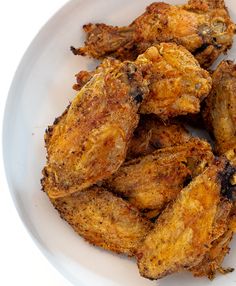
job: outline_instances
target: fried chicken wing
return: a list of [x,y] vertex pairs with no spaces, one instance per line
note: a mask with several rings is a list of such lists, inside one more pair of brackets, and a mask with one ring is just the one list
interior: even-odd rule
[[199,174],[212,162],[214,157],[209,144],[202,140],[194,138],[181,145],[158,150],[147,156],[129,161],[123,164],[115,174],[106,181],[106,185],[115,192],[127,199],[132,204],[145,213],[148,213],[148,217],[156,216],[158,214],[163,210],[170,201],[174,200],[183,187],[191,180],[191,178]]
[[185,129],[183,125],[177,122],[167,122],[165,123],[161,121],[156,117],[152,116],[142,116],[140,119],[139,124],[135,131],[131,140],[128,148],[126,160],[133,159],[142,156],[147,155],[158,149],[166,147],[170,147],[175,145],[179,145],[188,141],[191,137],[187,130]]
[[135,63],[129,62],[121,63],[115,60],[105,60],[103,64],[99,67],[92,78],[79,92],[62,116],[54,122],[54,125],[48,128],[45,139],[47,151],[47,164],[43,171],[44,177],[42,181],[43,188],[51,198],[61,197],[84,189],[92,185],[98,181],[108,177],[118,169],[125,159],[129,141],[138,123],[139,117],[137,113],[140,103],[145,95],[147,88],[141,72],[138,69]]
[[61,217],[67,221],[79,235],[89,242],[97,246],[119,253],[123,253],[132,256],[136,250],[141,240],[150,230],[152,226],[150,221],[142,217],[134,207],[125,201],[106,190],[98,187],[94,187],[66,197],[51,200],[53,204],[58,211]]
[[157,43],[166,42],[174,42],[182,45],[195,55],[202,66],[209,67],[220,54],[224,53],[231,47],[235,30],[235,26],[230,17],[223,0],[190,0],[187,5],[179,6],[175,6],[161,2],[154,3],[147,7],[145,13],[139,17],[127,27],[115,27],[104,24],[88,24],[83,26],[84,30],[87,34],[87,39],[84,46],[78,49],[72,48],[73,54],[86,55],[96,58],[103,58],[107,56],[112,56],[121,59],[134,59],[147,48]]
[[[230,183],[230,178],[236,171],[224,158],[217,161],[208,168],[200,175],[195,178],[189,185],[180,192],[175,202],[167,207],[157,220],[153,229],[145,238],[136,255],[138,263],[140,274],[145,277],[151,279],[158,279],[172,273],[181,271],[185,269],[190,269],[200,263],[211,248],[213,243],[227,231],[228,216],[230,215],[231,202],[233,189]],[[227,200],[225,204],[221,201]]]
[[162,44],[148,48],[144,53],[139,56],[135,62],[143,69],[149,64],[149,68],[146,76],[150,83],[149,86],[150,93],[144,100],[139,111],[142,113],[153,113],[164,120],[179,115],[183,115],[196,113],[200,111],[200,103],[209,93],[211,89],[212,80],[208,72],[202,69],[197,61],[190,52],[183,47],[172,43],[160,43]]
[[216,150],[219,154],[223,154],[227,152],[231,160],[235,157],[236,151],[236,66],[233,62],[229,61],[223,61],[217,68],[213,75],[213,85],[212,90],[209,96],[206,100],[206,105],[203,114],[206,124],[208,128],[214,136],[216,141]]

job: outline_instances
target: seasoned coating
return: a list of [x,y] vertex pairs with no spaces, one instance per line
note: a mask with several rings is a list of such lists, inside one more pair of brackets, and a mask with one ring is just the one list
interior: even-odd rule
[[202,66],[209,67],[217,58],[220,54],[224,53],[231,47],[235,30],[235,26],[230,17],[223,0],[190,0],[187,5],[179,6],[175,6],[161,2],[157,2],[152,4],[146,8],[146,12],[139,17],[127,27],[115,27],[104,24],[87,24],[82,27],[87,34],[87,39],[84,47],[77,49],[71,48],[74,54],[85,55],[100,59],[108,56],[112,56],[121,59],[134,59],[147,48],[157,43],[166,42],[173,42],[182,45],[195,55]]
[[226,268],[222,267],[222,264],[225,257],[229,252],[230,248],[229,249],[229,244],[232,240],[233,234],[232,230],[228,229],[224,234],[215,241],[213,242],[211,247],[210,249],[205,255],[203,259],[199,264],[189,270],[197,277],[207,276],[210,280],[214,279],[217,272],[221,273],[222,274],[226,274],[232,272],[234,269],[230,267]]
[[140,113],[153,113],[164,120],[179,115],[183,115],[196,113],[200,111],[200,102],[210,93],[212,80],[208,72],[202,69],[197,61],[190,52],[183,47],[172,43],[160,43],[162,44],[148,48],[143,54],[139,56],[135,62],[142,68],[149,64],[149,68],[147,72],[147,77],[150,83],[149,87],[150,93],[141,104]]
[[142,156],[147,155],[158,149],[166,147],[170,147],[175,145],[179,145],[188,141],[191,137],[187,130],[185,129],[183,125],[177,122],[164,122],[160,121],[157,117],[153,116],[142,116],[140,119],[139,124],[135,131],[131,140],[128,148],[126,160],[133,159]]
[[102,71],[100,70],[105,70],[110,67],[114,66],[118,66],[120,63],[120,61],[112,58],[107,58],[107,59],[102,61],[97,67],[95,70],[91,71],[85,71],[83,70],[79,72],[75,75],[76,81],[77,82],[73,85],[73,89],[77,91],[80,91],[95,75],[100,73]]
[[206,124],[208,128],[214,136],[216,143],[216,150],[218,154],[223,154],[229,151],[231,155],[231,159],[233,159],[233,153],[236,148],[236,66],[233,62],[229,61],[223,61],[217,68],[213,75],[213,85],[212,90],[209,96],[206,101],[206,105],[203,114]]
[[[226,268],[222,267],[222,263],[225,257],[229,252],[230,249],[229,244],[231,242],[233,235],[236,231],[236,206],[234,201],[227,223],[227,228],[224,234],[217,239],[212,243],[211,247],[204,257],[202,261],[197,265],[189,270],[197,277],[206,276],[212,281],[215,277],[216,273],[218,272],[222,274],[226,274],[233,271],[234,269],[230,267]],[[221,208],[225,210],[225,209],[229,207],[226,201],[222,201],[223,204]],[[232,186],[232,179],[231,184]]]
[[[215,277],[216,273],[218,272],[222,274],[226,274],[233,271],[234,269],[230,267],[226,268],[222,267],[222,263],[225,257],[229,252],[230,249],[229,244],[231,242],[233,235],[236,231],[236,205],[234,200],[231,210],[230,214],[227,221],[227,228],[224,234],[214,241],[212,243],[211,247],[204,257],[202,261],[197,265],[191,268],[190,270],[196,277],[207,276],[212,281]],[[233,187],[236,183],[232,180],[235,174],[231,177],[230,182],[231,187],[234,192],[236,191]],[[223,201],[224,205],[222,205],[222,209],[226,209],[228,207],[226,201]],[[232,199],[236,194],[232,193],[233,194]],[[225,184],[221,184],[224,186],[225,188]],[[225,179],[228,180],[228,178]]]
[[214,157],[211,151],[210,145],[206,142],[200,139],[194,138],[181,145],[158,150],[147,156],[125,162],[113,176],[106,181],[106,185],[114,191],[126,199],[132,204],[144,212],[148,212],[148,217],[155,216],[163,210],[169,202],[176,198],[181,190],[191,179],[193,177],[203,172],[204,169],[212,162]]
[[147,88],[141,72],[137,68],[135,64],[131,62],[127,62],[121,63],[115,60],[105,60],[103,64],[99,67],[89,82],[81,89],[68,108],[60,118],[55,121],[53,126],[49,127],[45,138],[47,151],[47,164],[43,171],[44,177],[42,181],[43,188],[51,198],[62,197],[84,189],[92,185],[98,181],[108,177],[118,169],[125,159],[129,141],[138,123],[139,117],[137,113],[140,103],[147,92]]
[[98,187],[94,187],[71,195],[66,197],[56,199],[52,199],[52,203],[58,211],[61,217],[71,225],[76,232],[89,242],[97,246],[119,253],[123,253],[132,256],[134,252],[137,248],[141,239],[149,232],[152,226],[151,222],[141,216],[135,208],[122,199],[117,197],[110,192]]
[[[169,274],[191,268],[200,263],[215,241],[227,231],[227,224],[230,211],[230,198],[232,198],[232,193],[233,189],[230,183],[230,178],[236,171],[225,159],[217,161],[208,168],[200,175],[195,178],[188,186],[181,191],[175,202],[167,207],[158,219],[152,231],[147,235],[137,253],[137,258],[139,270],[141,275],[147,278],[154,279],[159,279]],[[221,202],[222,200],[228,200],[227,204]]]

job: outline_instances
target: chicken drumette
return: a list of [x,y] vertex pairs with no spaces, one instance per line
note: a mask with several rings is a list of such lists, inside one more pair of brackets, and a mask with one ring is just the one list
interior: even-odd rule
[[147,7],[146,12],[127,27],[115,27],[104,24],[88,24],[83,27],[88,36],[84,47],[78,49],[72,48],[73,54],[86,55],[96,58],[103,58],[107,56],[112,56],[121,59],[134,59],[147,48],[154,44],[164,42],[174,42],[182,45],[195,55],[202,66],[209,67],[220,54],[225,52],[231,47],[235,30],[235,26],[230,17],[223,0],[190,0],[188,4],[181,6],[175,6],[164,3],[154,3]]
[[193,114],[200,111],[200,103],[209,93],[211,88],[212,80],[208,72],[201,68],[197,61],[190,52],[183,47],[172,43],[161,43],[161,44],[148,48],[143,54],[139,55],[136,61],[137,65],[142,69],[149,63],[149,68],[146,77],[149,81],[149,95],[144,100],[140,108],[140,113],[153,113],[164,120],[179,115]]

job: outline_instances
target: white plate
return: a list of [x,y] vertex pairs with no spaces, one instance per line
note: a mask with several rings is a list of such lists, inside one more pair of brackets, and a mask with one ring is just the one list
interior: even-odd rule
[[[139,286],[157,285],[157,282],[152,282],[140,277],[134,260],[113,254],[92,246],[85,242],[60,218],[49,202],[45,194],[40,191],[40,185],[41,171],[45,163],[45,153],[43,136],[46,128],[63,111],[75,94],[71,87],[74,82],[74,76],[80,69],[92,69],[97,62],[85,58],[73,56],[69,49],[72,44],[78,46],[83,43],[84,37],[82,30],[82,24],[90,22],[104,22],[116,25],[123,25],[127,24],[143,11],[154,0],[108,0],[88,0],[84,1],[74,0],[65,5],[43,28],[34,40],[24,56],[15,76],[10,90],[5,112],[3,141],[5,168],[10,190],[17,208],[21,217],[35,241],[52,264],[61,272],[75,285],[128,286],[132,285]],[[183,285],[220,286],[224,285],[231,286],[236,284],[236,272],[225,276],[218,276],[212,283],[205,279],[193,279],[191,275],[186,273],[176,274],[159,281],[158,285],[166,286]],[[232,242],[232,251],[223,264],[236,267],[236,258],[234,254],[236,243]],[[236,0],[226,0],[232,17],[236,20]],[[227,56],[232,59],[236,58],[236,45]],[[180,4],[185,2],[175,0],[167,2],[174,4]]]

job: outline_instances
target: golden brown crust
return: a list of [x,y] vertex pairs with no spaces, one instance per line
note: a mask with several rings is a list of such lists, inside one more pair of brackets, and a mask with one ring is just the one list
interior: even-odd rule
[[46,139],[47,157],[48,161],[43,173],[44,177],[42,181],[43,188],[51,198],[61,197],[84,189],[92,185],[98,181],[108,177],[118,169],[125,159],[129,141],[138,123],[139,116],[136,114],[141,101],[147,90],[141,73],[134,63],[128,62],[121,63],[114,60],[105,60],[103,64],[98,68],[92,78],[79,92],[61,118],[55,121],[54,126],[49,127]]
[[228,216],[226,224],[227,228],[224,234],[211,243],[211,247],[205,255],[203,259],[200,263],[189,270],[193,273],[193,275],[198,277],[207,276],[210,280],[214,279],[217,272],[222,274],[226,274],[233,271],[234,269],[230,267],[222,267],[222,264],[225,257],[229,252],[230,248],[229,245],[236,230],[236,218],[235,214],[236,210],[235,206],[235,202],[233,202],[233,205],[230,209],[229,205],[230,203],[223,199],[221,204],[219,213],[218,220],[221,219],[223,226],[225,220],[224,215],[227,209],[230,210],[230,215]]
[[189,7],[190,5],[192,9],[194,9],[202,11],[208,11],[210,9],[222,8],[226,8],[225,5],[225,1],[223,0],[189,0],[188,3]]
[[216,150],[219,155],[223,154],[227,152],[231,153],[231,160],[233,160],[232,155],[236,146],[236,66],[233,62],[229,61],[223,61],[217,68],[213,75],[213,85],[212,90],[209,96],[206,101],[206,105],[203,114],[205,122],[208,128],[214,136],[216,141]]
[[169,202],[175,199],[185,184],[189,183],[193,177],[203,172],[206,167],[212,162],[214,157],[211,151],[210,145],[204,141],[199,139],[194,138],[181,145],[162,149],[156,151],[151,154],[144,157],[125,162],[113,176],[106,181],[106,185],[115,192],[122,196],[139,209],[145,212],[148,212],[148,217],[157,216],[166,206]]
[[95,73],[93,72],[84,71],[80,71],[79,73],[75,75],[76,79],[76,84],[73,85],[73,89],[77,91],[78,91],[93,77]]
[[146,77],[150,82],[149,87],[150,93],[141,104],[140,113],[153,113],[164,120],[179,115],[183,115],[196,113],[200,111],[200,103],[209,93],[211,89],[212,80],[208,72],[202,69],[197,61],[190,52],[183,47],[172,43],[161,43],[160,45],[156,45],[149,48],[134,61],[141,69],[149,64],[149,68]]
[[141,116],[138,127],[137,127],[129,144],[129,148],[128,148],[126,160],[133,159],[142,156],[147,155],[158,149],[166,147],[170,147],[172,146],[179,145],[188,141],[191,137],[191,136],[182,124],[181,124],[176,121],[168,122],[164,122],[160,120],[155,116]]
[[234,269],[230,267],[224,268],[222,266],[223,261],[225,257],[229,252],[230,248],[229,249],[229,244],[231,241],[233,236],[233,232],[231,230],[227,230],[224,234],[215,241],[213,242],[209,252],[207,252],[202,261],[197,265],[190,269],[194,276],[199,277],[207,276],[210,280],[214,279],[217,272],[221,273],[222,274],[226,274],[233,271]]
[[112,67],[113,66],[118,66],[120,63],[120,61],[112,58],[107,58],[107,59],[103,61],[98,65],[96,69],[91,71],[87,71],[83,70],[79,72],[75,75],[76,81],[77,82],[73,85],[73,89],[77,91],[80,91],[95,75],[101,72],[102,68],[104,70]]
[[212,243],[226,232],[231,202],[227,202],[227,208],[222,202],[222,185],[229,184],[229,180],[224,181],[226,175],[232,175],[233,170],[223,158],[205,170],[205,172],[195,178],[187,187],[183,189],[174,203],[166,208],[157,221],[153,230],[147,235],[137,253],[137,257],[140,274],[146,278],[155,279],[161,278],[169,274],[191,268],[200,263],[210,248]]
[[123,253],[132,256],[136,250],[139,243],[152,227],[152,224],[147,219],[143,218],[135,208],[125,201],[106,190],[98,187],[94,187],[66,197],[51,200],[53,204],[58,211],[61,217],[67,221],[79,235],[89,242],[97,246],[119,253]]
[[123,59],[135,59],[137,55],[141,53],[149,47],[154,44],[162,42],[174,42],[182,45],[195,54],[202,66],[209,67],[220,54],[224,53],[231,47],[235,30],[235,26],[229,16],[223,0],[191,0],[187,5],[179,6],[175,6],[164,3],[154,3],[147,7],[145,13],[140,16],[132,23],[126,27],[114,27],[103,24],[89,24],[84,26],[84,29],[87,34],[87,39],[84,47],[78,49],[72,48],[73,52],[80,55],[87,55],[96,58],[103,58],[107,56],[111,56]]

